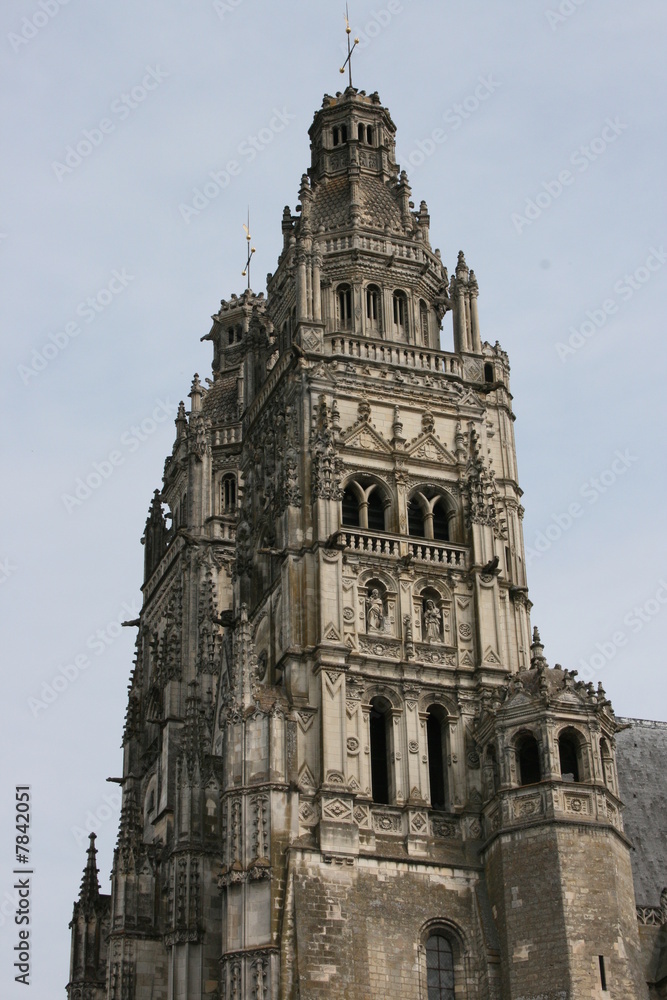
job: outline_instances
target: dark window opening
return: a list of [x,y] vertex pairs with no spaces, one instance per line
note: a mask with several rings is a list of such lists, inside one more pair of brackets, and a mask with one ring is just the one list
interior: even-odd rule
[[234,343],[235,337],[234,329],[235,328],[232,327],[228,328],[228,345],[232,345]]
[[358,500],[353,490],[348,487],[344,492],[342,503],[342,523],[347,526],[356,527],[360,527],[359,508]]
[[385,531],[385,519],[384,506],[381,496],[375,488],[370,494],[368,498],[368,529],[374,531]]
[[236,508],[236,479],[232,474],[223,478],[222,489],[223,512],[233,512]]
[[371,330],[380,330],[380,292],[378,286],[368,286],[366,292],[366,315],[368,328]]
[[562,734],[558,740],[561,775],[562,779],[566,781],[579,782],[580,778],[577,748],[574,739],[570,736],[566,734]]
[[347,126],[342,124],[341,129],[341,141],[343,144],[347,143],[348,139],[348,135]]
[[371,780],[373,801],[382,804],[389,804],[389,799],[388,742],[387,737],[387,720],[386,713],[379,710],[373,703],[370,716]]
[[541,771],[538,745],[535,737],[530,734],[525,734],[518,747],[519,765],[519,781],[522,786],[536,783],[541,781]]
[[485,382],[490,383],[495,382],[493,365],[490,363],[485,363],[484,368],[484,374]]
[[408,531],[410,536],[425,537],[424,522],[423,512],[419,504],[415,499],[408,502]]
[[449,941],[440,934],[431,934],[426,943],[427,993],[428,1000],[455,1000],[454,961],[452,947]]
[[366,140],[368,145],[373,145],[373,130],[371,126],[367,126],[366,133]]
[[333,146],[337,146],[340,141],[340,135],[338,127],[333,127]]
[[447,513],[443,501],[437,501],[434,507],[433,514],[433,536],[435,540],[445,541],[449,541],[449,530]]
[[424,346],[429,346],[429,325],[428,308],[423,299],[420,303],[420,321],[422,340]]
[[446,804],[446,790],[443,737],[443,723],[433,712],[429,711],[426,725],[427,733],[428,761],[431,802],[431,806],[436,809],[444,809]]
[[337,291],[338,307],[340,328],[347,330],[352,329],[352,292],[349,285],[340,285]]
[[395,328],[398,332],[403,334],[407,333],[407,298],[403,292],[395,292],[393,298],[393,315]]
[[365,128],[363,124],[359,124],[358,127],[358,141],[362,143],[364,142],[365,130]]
[[600,982],[602,991],[607,991],[607,982],[604,956],[600,955],[598,956],[599,960]]

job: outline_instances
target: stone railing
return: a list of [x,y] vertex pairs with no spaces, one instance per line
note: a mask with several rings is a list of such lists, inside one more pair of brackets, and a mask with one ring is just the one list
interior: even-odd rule
[[340,530],[335,536],[337,543],[347,550],[365,554],[393,557],[403,557],[410,556],[416,561],[455,568],[463,570],[467,568],[467,548],[450,543],[431,540],[415,540],[414,538],[383,533],[375,533],[362,529],[346,527]]
[[328,352],[331,356],[355,358],[366,361],[376,361],[429,373],[462,376],[461,362],[457,355],[394,342],[356,337],[339,333],[326,336]]

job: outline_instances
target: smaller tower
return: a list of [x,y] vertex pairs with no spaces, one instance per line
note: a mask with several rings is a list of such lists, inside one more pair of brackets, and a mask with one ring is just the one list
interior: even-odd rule
[[483,760],[485,842],[482,852],[492,909],[500,938],[504,996],[610,997],[616,1000],[647,996],[642,972],[628,839],[624,836],[614,753],[614,735],[621,729],[603,689],[576,680],[576,672],[548,665],[538,631],[534,628],[530,668],[511,675],[505,685],[485,696],[476,734]]
[[100,894],[96,861],[95,833],[91,833],[89,846],[78,899],[74,905],[73,916],[69,926],[72,930],[71,945],[70,974],[67,990],[68,1000],[83,997],[87,1000],[104,1000],[106,993],[107,940],[110,927],[110,896]]

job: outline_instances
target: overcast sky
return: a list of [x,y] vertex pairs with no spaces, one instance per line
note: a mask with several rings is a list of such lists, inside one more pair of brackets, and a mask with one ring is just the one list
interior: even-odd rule
[[[102,891],[107,890],[118,812],[108,776],[116,776],[135,631],[116,625],[139,612],[143,525],[174,436],[173,416],[195,373],[210,375],[211,345],[199,343],[221,298],[243,290],[244,220],[249,203],[255,255],[253,288],[260,292],[280,250],[282,206],[296,204],[300,177],[309,164],[308,128],[324,94],[342,89],[343,3],[249,0],[133,0],[6,0],[0,11],[3,141],[0,247],[3,278],[3,503],[0,539],[0,613],[3,625],[2,772],[0,842],[0,986],[3,998],[27,995],[13,980],[13,786],[28,782],[33,794],[33,993],[40,1000],[61,999],[68,976],[69,920],[84,864],[86,823],[96,824]],[[666,248],[664,46],[667,10],[659,0],[520,0],[447,4],[434,0],[354,0],[350,21],[361,40],[354,66],[354,85],[379,94],[398,127],[398,159],[409,175],[415,203],[428,201],[432,241],[451,270],[461,248],[478,276],[481,335],[510,353],[531,599],[549,660],[601,679],[619,715],[667,720],[663,655],[667,612],[664,433]],[[86,497],[76,484],[97,472],[99,483]],[[452,349],[450,322],[442,346]]]

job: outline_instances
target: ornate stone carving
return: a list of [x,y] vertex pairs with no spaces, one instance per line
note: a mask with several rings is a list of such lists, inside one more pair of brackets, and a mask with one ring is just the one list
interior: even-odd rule
[[330,500],[341,500],[343,495],[340,484],[343,471],[343,462],[336,451],[332,412],[327,405],[325,395],[320,395],[314,418],[314,425],[311,435],[311,469],[312,483],[311,488],[313,497]]

